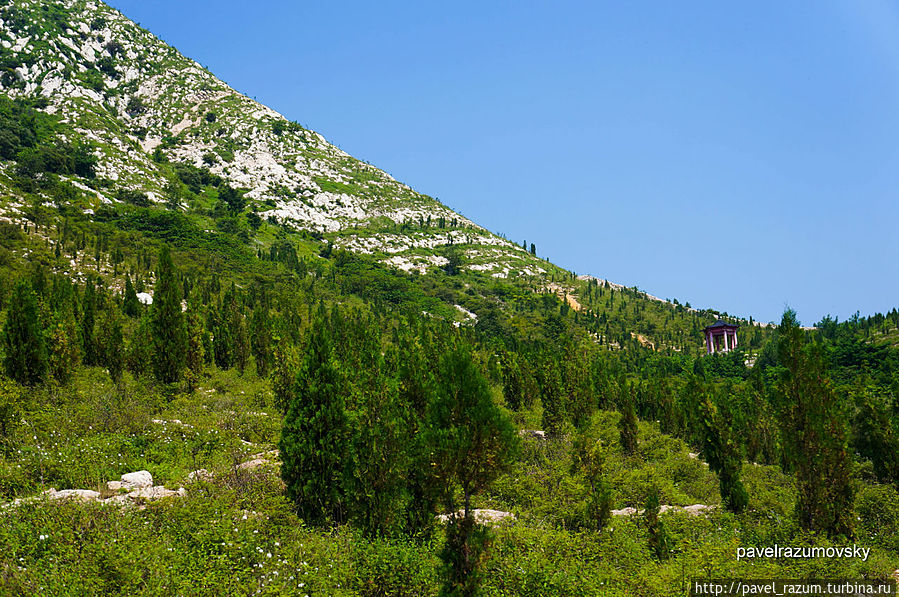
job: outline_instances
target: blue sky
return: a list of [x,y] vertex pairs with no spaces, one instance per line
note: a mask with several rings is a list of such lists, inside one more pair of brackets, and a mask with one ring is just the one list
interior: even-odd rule
[[111,4],[236,88],[323,135],[338,146],[512,240],[536,243],[539,254],[566,268],[603,277],[659,295],[766,321],[777,320],[787,304],[809,325],[828,313],[842,318],[899,307],[899,201],[899,8],[885,0],[724,3],[517,1],[435,3],[410,1],[346,2],[115,0]]

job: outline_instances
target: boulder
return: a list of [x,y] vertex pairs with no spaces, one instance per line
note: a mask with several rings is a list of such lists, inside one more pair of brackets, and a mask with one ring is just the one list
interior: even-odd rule
[[54,500],[72,499],[80,501],[89,501],[96,500],[100,497],[100,493],[92,490],[78,489],[72,489],[57,491],[52,488],[42,493],[47,499]]
[[121,488],[128,489],[135,489],[153,486],[153,479],[151,474],[145,470],[124,474],[121,478]]

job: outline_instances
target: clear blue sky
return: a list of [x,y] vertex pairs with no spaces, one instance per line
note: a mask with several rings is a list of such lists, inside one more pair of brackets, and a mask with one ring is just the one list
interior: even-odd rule
[[659,295],[766,321],[777,320],[788,303],[808,325],[829,313],[845,319],[859,309],[863,315],[899,307],[899,201],[899,8],[888,0],[766,2],[552,2],[514,1],[436,3],[416,1],[356,2],[113,0],[113,5],[239,90],[326,136],[330,141],[512,240],[535,242],[540,255],[577,272],[597,275]]

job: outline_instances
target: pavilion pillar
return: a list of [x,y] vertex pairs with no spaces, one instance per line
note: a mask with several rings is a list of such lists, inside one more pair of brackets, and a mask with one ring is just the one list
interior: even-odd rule
[[724,352],[728,352],[730,350],[728,338],[729,334],[728,333],[726,329],[723,335],[724,343]]

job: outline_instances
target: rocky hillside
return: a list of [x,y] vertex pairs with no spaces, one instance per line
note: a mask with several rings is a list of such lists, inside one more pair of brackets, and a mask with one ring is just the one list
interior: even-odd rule
[[[73,141],[86,141],[97,159],[95,183],[71,177],[70,182],[87,194],[90,210],[125,196],[123,189],[143,193],[150,202],[165,203],[170,174],[164,164],[186,163],[214,174],[245,193],[249,209],[265,220],[304,230],[355,252],[374,254],[383,262],[403,270],[425,272],[448,261],[440,249],[449,244],[460,245],[464,267],[503,278],[544,273],[547,265],[517,245],[490,233],[431,198],[416,192],[375,167],[349,156],[320,136],[232,89],[208,71],[104,3],[91,0],[13,0],[0,8],[0,85],[8,96],[47,100],[43,110],[71,126]],[[8,163],[4,165],[0,188],[9,191]],[[172,208],[191,209],[187,202],[181,201]],[[7,209],[21,209],[14,200]]]

